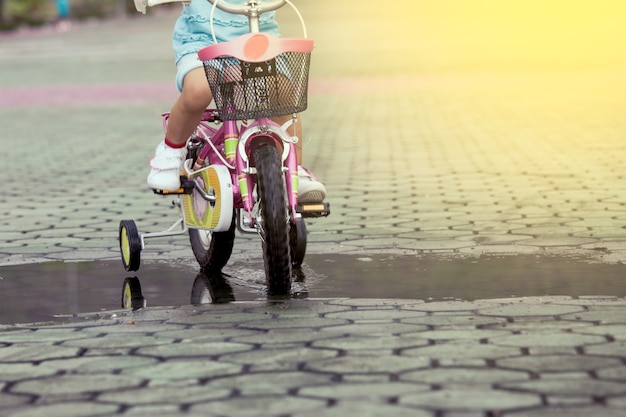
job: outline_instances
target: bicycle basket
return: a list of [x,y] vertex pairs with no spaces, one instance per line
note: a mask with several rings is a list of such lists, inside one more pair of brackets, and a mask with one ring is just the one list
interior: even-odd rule
[[218,110],[223,120],[232,120],[255,119],[265,117],[272,117],[302,112],[307,108],[308,81],[310,61],[310,52],[284,52],[272,59],[256,63],[243,61],[233,57],[220,57],[203,61],[205,72]]

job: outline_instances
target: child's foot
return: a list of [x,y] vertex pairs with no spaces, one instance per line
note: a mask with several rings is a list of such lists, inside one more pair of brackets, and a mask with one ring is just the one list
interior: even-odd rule
[[155,151],[155,155],[150,162],[151,170],[147,178],[147,183],[150,188],[163,191],[177,191],[180,187],[180,176],[181,168],[187,154],[186,146],[179,148],[174,148],[167,146],[163,140],[157,147]]
[[298,173],[299,182],[298,189],[298,200],[299,204],[316,203],[321,203],[324,199],[326,195],[326,190],[324,186],[312,173],[302,166],[298,166]]

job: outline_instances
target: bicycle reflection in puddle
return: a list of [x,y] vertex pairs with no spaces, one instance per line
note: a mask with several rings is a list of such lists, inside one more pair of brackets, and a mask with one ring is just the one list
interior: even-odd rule
[[[190,305],[219,304],[223,304],[236,301],[235,293],[230,281],[234,277],[221,271],[207,270],[200,270],[197,275],[192,284],[190,298]],[[121,308],[135,311],[147,307],[149,301],[144,297],[139,276],[125,278],[123,282]],[[304,299],[308,298],[309,292],[305,282],[305,273],[299,268],[294,268],[293,275],[292,291],[290,296],[266,298],[271,301],[279,301],[287,299]]]

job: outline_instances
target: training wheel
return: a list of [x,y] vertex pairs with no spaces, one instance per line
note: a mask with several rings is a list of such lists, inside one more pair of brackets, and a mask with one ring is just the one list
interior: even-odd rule
[[123,265],[126,271],[138,271],[140,264],[140,253],[142,249],[141,239],[138,232],[135,222],[132,220],[124,220],[120,222],[119,233],[119,240],[121,256]]
[[141,287],[140,283],[138,278],[133,277],[131,278],[126,278],[124,281],[123,287],[121,304],[123,309],[131,309],[134,311],[139,309],[145,307],[145,300],[142,294]]

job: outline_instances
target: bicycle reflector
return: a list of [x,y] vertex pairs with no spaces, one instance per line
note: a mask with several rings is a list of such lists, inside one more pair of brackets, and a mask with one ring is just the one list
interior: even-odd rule
[[255,34],[255,35],[246,40],[243,50],[245,56],[248,60],[253,61],[257,60],[267,52],[269,45],[269,39],[265,35],[261,34]]

